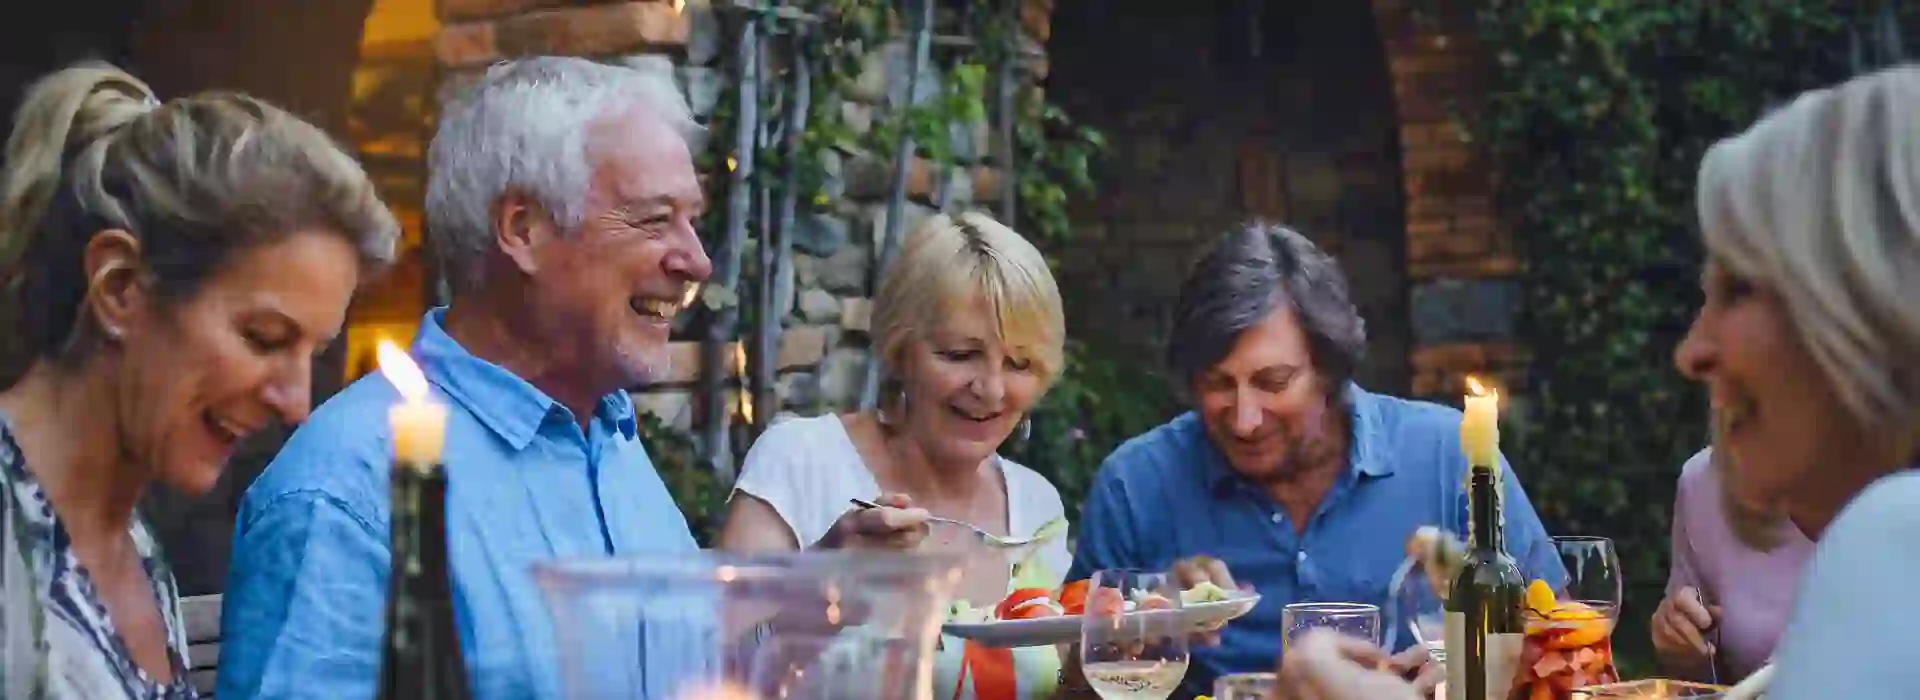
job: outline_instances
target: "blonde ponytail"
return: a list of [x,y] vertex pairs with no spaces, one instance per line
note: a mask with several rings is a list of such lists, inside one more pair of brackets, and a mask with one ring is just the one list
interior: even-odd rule
[[[18,266],[37,235],[40,221],[56,187],[63,181],[62,170],[70,152],[78,156],[88,151],[105,151],[103,139],[159,105],[146,83],[108,64],[89,63],[58,71],[34,83],[18,111],[5,150],[6,173],[0,181],[0,270]],[[102,160],[97,153],[87,153],[93,157],[75,157],[71,161],[97,167]]]

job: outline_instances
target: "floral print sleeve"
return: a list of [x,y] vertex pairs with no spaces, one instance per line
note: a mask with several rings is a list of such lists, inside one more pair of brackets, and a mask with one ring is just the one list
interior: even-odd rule
[[10,438],[4,435],[5,425],[0,422],[0,697],[36,699],[44,698],[47,652],[36,580],[28,561],[32,549],[23,516],[14,502],[12,473],[18,460]]

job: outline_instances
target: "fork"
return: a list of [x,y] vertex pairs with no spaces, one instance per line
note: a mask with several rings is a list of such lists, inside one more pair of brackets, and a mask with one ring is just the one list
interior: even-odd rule
[[[928,515],[928,521],[953,525],[967,529],[983,542],[992,547],[1004,549],[1017,549],[1048,540],[1057,535],[1065,520],[1057,518],[1045,524],[1029,536],[1017,538],[998,536],[968,522]],[[864,510],[882,507],[878,503],[855,498],[849,500],[852,504]]]

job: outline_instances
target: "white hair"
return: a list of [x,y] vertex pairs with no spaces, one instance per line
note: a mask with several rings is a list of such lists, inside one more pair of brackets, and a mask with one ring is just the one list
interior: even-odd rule
[[592,175],[586,152],[588,126],[607,116],[635,106],[665,121],[686,138],[701,130],[669,70],[607,65],[580,58],[541,56],[503,62],[490,67],[477,83],[447,104],[429,150],[425,213],[429,244],[453,290],[471,290],[481,283],[481,263],[494,238],[491,214],[496,199],[510,190],[523,190],[547,208],[562,231],[574,231],[584,215],[583,203]]
[[1708,251],[1716,262],[1775,291],[1784,302],[1791,323],[1850,412],[1867,426],[1899,439],[1911,439],[1920,419],[1920,299],[1920,67],[1902,66],[1867,75],[1832,88],[1809,91],[1740,134],[1716,144],[1706,155],[1700,168],[1697,204]]

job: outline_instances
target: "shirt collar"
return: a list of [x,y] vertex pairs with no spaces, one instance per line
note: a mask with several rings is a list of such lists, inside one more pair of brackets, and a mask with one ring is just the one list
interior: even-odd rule
[[[1381,444],[1386,438],[1381,415],[1381,398],[1350,382],[1347,386],[1347,404],[1352,432],[1349,451],[1350,477],[1363,476],[1373,478],[1392,476],[1396,467]],[[1215,493],[1222,493],[1246,483],[1242,477],[1231,469],[1224,455],[1206,434],[1198,414],[1190,412],[1187,417],[1192,420],[1208,455],[1204,462],[1210,486]]]
[[[566,409],[545,393],[506,369],[471,354],[446,332],[442,324],[445,307],[429,310],[423,317],[411,351],[420,363],[426,377],[517,451],[530,444],[543,422],[555,411],[565,413]],[[637,421],[633,404],[623,390],[600,397],[594,412],[595,420],[605,422],[631,441],[637,437]]]

